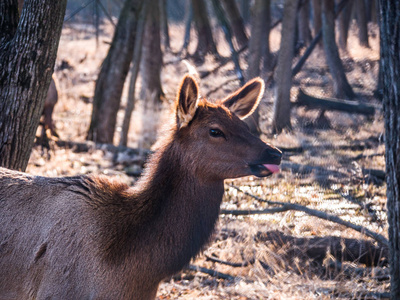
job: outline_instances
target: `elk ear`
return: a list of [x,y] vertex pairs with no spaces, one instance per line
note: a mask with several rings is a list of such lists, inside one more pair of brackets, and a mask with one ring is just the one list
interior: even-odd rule
[[264,81],[260,78],[254,78],[237,91],[230,95],[222,101],[223,105],[227,107],[231,112],[237,115],[240,119],[244,119],[253,113],[257,107],[261,99],[264,92]]
[[176,116],[178,128],[181,128],[188,125],[193,118],[195,114],[198,104],[199,93],[197,84],[194,78],[190,75],[186,75],[181,82],[177,97],[176,104]]

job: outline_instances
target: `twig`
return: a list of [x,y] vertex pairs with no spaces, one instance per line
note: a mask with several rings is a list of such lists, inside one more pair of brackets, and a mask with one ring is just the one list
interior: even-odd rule
[[[230,185],[239,191],[259,201],[267,203],[271,205],[281,205],[282,211],[289,210],[301,211],[307,214],[315,217],[333,222],[348,227],[376,240],[378,242],[385,247],[388,247],[388,240],[382,235],[372,231],[365,227],[358,225],[352,223],[344,220],[336,216],[317,210],[309,208],[305,206],[293,203],[289,203],[266,200],[261,198],[250,193],[246,192],[242,190],[238,187]],[[237,210],[236,215],[249,215],[251,211],[249,210]],[[255,214],[260,214],[263,212],[259,210],[254,210]]]
[[188,265],[188,266],[184,268],[187,270],[195,271],[207,274],[213,277],[214,277],[222,279],[234,281],[235,280],[240,278],[236,277],[210,269],[194,265]]
[[248,215],[267,214],[272,214],[276,213],[283,212],[290,210],[290,208],[285,207],[281,206],[283,207],[278,207],[269,209],[257,210],[222,210],[221,209],[220,214],[226,215],[241,216]]
[[[200,78],[203,79],[208,76],[216,72],[221,68],[227,64],[228,63],[232,61],[231,57],[226,57],[228,58],[224,58],[219,65],[212,70],[204,72],[201,75],[200,73]],[[245,45],[237,51],[237,54],[239,54],[243,52],[243,51],[247,49],[248,45]]]
[[226,261],[221,260],[217,258],[205,255],[206,259],[213,262],[222,264],[227,265],[233,267],[246,267],[246,266],[254,264],[254,261],[247,261],[240,263],[234,263]]

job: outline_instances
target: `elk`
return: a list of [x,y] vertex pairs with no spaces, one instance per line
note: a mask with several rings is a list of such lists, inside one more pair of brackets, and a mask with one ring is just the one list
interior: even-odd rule
[[143,175],[133,187],[99,176],[90,175],[59,178],[46,178],[0,168],[0,299],[154,299],[160,281],[178,272],[202,251],[212,235],[218,216],[224,190],[224,179],[253,175],[260,177],[269,176],[278,171],[282,152],[251,134],[247,126],[242,120],[251,114],[258,105],[264,90],[264,82],[257,77],[223,100],[212,102],[200,97],[197,83],[193,77],[186,75],[181,82],[175,103],[174,117],[168,130],[160,138],[159,147],[150,158]]

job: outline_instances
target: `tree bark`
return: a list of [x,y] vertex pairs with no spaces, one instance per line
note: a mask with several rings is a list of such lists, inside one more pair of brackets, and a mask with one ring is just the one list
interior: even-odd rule
[[25,170],[28,163],[36,132],[43,109],[46,95],[51,79],[56,57],[67,0],[59,1],[42,0],[44,1],[31,0],[24,3],[20,20],[18,13],[18,2],[14,0],[3,0],[0,5],[0,135],[0,166],[18,170]]
[[221,0],[222,3],[226,12],[232,28],[233,33],[235,37],[237,43],[240,48],[245,46],[248,42],[248,38],[246,34],[243,20],[239,12],[239,10],[237,6],[235,1],[229,0]]
[[128,135],[132,113],[134,109],[135,105],[135,100],[136,84],[138,73],[140,68],[140,64],[142,49],[142,43],[144,34],[144,30],[146,21],[146,17],[148,8],[150,2],[145,2],[143,5],[142,11],[139,17],[136,36],[135,41],[133,58],[130,71],[131,75],[129,85],[128,97],[121,132],[119,144],[121,146],[127,146],[128,140]]
[[161,20],[161,28],[163,33],[163,37],[164,45],[165,50],[170,49],[170,44],[169,29],[168,22],[167,5],[166,0],[161,0],[159,1],[161,16],[160,14]]
[[119,109],[122,92],[124,84],[129,68],[130,63],[132,59],[138,19],[141,9],[143,1],[137,0],[126,0],[122,9],[114,35],[113,40],[107,55],[102,64],[96,83],[90,127],[88,131],[87,139],[103,143],[113,143],[117,114]]
[[233,40],[232,31],[229,23],[226,17],[223,9],[219,0],[211,0],[212,6],[213,6],[216,17],[218,20],[223,31],[231,52],[232,61],[234,62],[235,74],[236,72],[238,79],[240,80],[241,86],[245,84],[243,73],[240,66],[239,57],[237,52],[233,44]]
[[294,52],[294,39],[296,23],[296,14],[299,0],[291,1],[293,0],[285,0],[282,24],[282,28],[280,49],[278,59],[277,69],[275,74],[276,88],[275,94],[273,122],[272,124],[273,128],[273,133],[280,133],[284,128],[291,129],[290,112],[290,93],[292,82],[292,72],[291,68]]
[[293,103],[299,106],[306,106],[309,108],[328,110],[332,110],[345,112],[352,113],[357,113],[369,116],[373,116],[375,113],[375,109],[373,106],[367,105],[363,103],[357,103],[353,101],[349,101],[330,98],[319,98],[309,95],[305,93],[300,89],[297,99],[297,102]]
[[322,5],[323,12],[322,17],[323,25],[323,39],[324,47],[326,58],[332,77],[333,81],[334,91],[335,97],[339,98],[350,99],[354,99],[355,95],[352,89],[347,80],[344,70],[342,62],[340,58],[338,50],[335,39],[335,25],[334,0],[323,0]]
[[188,46],[190,42],[190,34],[193,16],[193,10],[192,5],[190,1],[186,1],[185,4],[185,26],[184,41],[182,47],[180,51],[180,54],[184,56],[187,54],[188,50]]
[[339,16],[338,28],[339,30],[339,44],[340,48],[344,51],[347,51],[347,46],[348,34],[351,20],[353,4],[353,1],[347,1],[347,2],[342,12]]
[[247,76],[249,80],[260,75],[260,65],[263,46],[264,31],[267,25],[265,16],[267,11],[270,4],[270,0],[255,0],[253,8],[253,15],[251,19],[251,34],[249,42],[248,65],[248,72]]
[[399,30],[400,24],[400,2],[395,0],[380,0],[380,9],[381,17],[380,32],[381,40],[380,45],[381,49],[383,74],[383,103],[385,122],[386,173],[387,189],[387,206],[389,229],[388,228],[390,256],[391,292],[391,299],[400,299],[400,143],[400,80],[400,34]]
[[359,42],[361,46],[369,48],[368,35],[368,22],[366,8],[365,1],[363,0],[356,0],[355,4],[356,8],[357,16],[357,22],[359,30],[358,33],[359,38]]
[[312,39],[309,24],[309,4],[310,6],[309,0],[303,0],[302,4],[298,12],[298,43],[302,45],[300,46],[306,47],[308,46]]
[[[313,30],[314,38],[319,33],[322,28],[322,15],[321,4],[321,0],[312,0],[313,19]],[[321,46],[321,42],[317,45]]]
[[208,18],[208,14],[206,4],[203,0],[192,0],[192,5],[194,17],[194,21],[196,29],[198,36],[198,42],[196,50],[194,54],[195,58],[202,62],[204,61],[204,56],[208,53],[218,56],[216,45],[214,41],[210,23]]
[[163,93],[161,85],[161,81],[162,55],[160,43],[160,14],[158,0],[149,0],[149,7],[146,20],[144,36],[142,48],[141,71],[142,84],[140,98],[146,102],[151,101],[153,105],[159,105],[164,94]]
[[263,71],[266,72],[271,72],[273,68],[274,64],[274,57],[271,52],[270,47],[270,43],[269,38],[270,40],[271,22],[271,6],[270,1],[267,2],[269,2],[266,6],[264,11],[265,25],[263,36],[262,38],[263,42],[262,48],[263,62]]
[[[260,66],[262,54],[264,39],[265,38],[264,33],[266,29],[267,25],[265,17],[268,11],[270,4],[270,0],[256,0],[253,6],[252,11],[253,15],[251,19],[251,35],[249,41],[248,66],[247,78],[251,79],[260,75]],[[259,109],[258,106],[253,114],[245,120],[249,127],[252,133],[258,136],[260,135],[259,124]]]

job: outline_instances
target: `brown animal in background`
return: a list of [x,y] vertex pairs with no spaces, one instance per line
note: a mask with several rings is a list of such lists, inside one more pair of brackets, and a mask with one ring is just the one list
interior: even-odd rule
[[144,175],[134,187],[115,182],[101,176],[85,176],[61,178],[48,178],[29,175],[0,168],[0,299],[154,299],[160,281],[179,271],[204,248],[213,232],[218,216],[224,190],[224,179],[252,175],[264,177],[277,172],[282,152],[251,135],[246,124],[241,120],[251,114],[257,106],[263,93],[264,85],[262,79],[254,79],[224,100],[213,103],[199,97],[197,84],[193,78],[187,75],[181,83],[176,102],[175,119],[169,131],[161,139],[160,148],[151,156]]
[[49,129],[51,133],[52,136],[59,137],[55,129],[55,126],[52,117],[53,111],[56,104],[58,100],[58,95],[57,88],[55,83],[54,76],[51,80],[45,101],[44,107],[42,115],[44,116],[44,122],[43,127],[42,136],[44,135],[46,130]]

